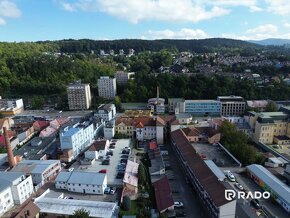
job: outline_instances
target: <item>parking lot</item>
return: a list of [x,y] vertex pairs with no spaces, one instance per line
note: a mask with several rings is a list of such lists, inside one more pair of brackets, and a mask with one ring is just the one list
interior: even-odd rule
[[238,166],[238,164],[224,151],[221,147],[217,145],[213,145],[202,143],[192,143],[193,146],[199,155],[204,156],[205,159],[213,160],[216,164],[217,166],[222,167],[231,167]]
[[[273,215],[274,215],[280,218],[285,218],[289,217],[289,214],[279,205],[275,203],[273,203],[271,199],[261,199],[259,201],[262,207],[263,207]],[[245,189],[252,192],[256,191],[260,191],[263,192],[263,190],[253,181],[244,173],[239,174],[237,173],[233,173],[236,178],[237,182],[241,184],[244,188]],[[262,211],[258,211],[258,214],[260,214],[260,217],[268,217],[264,215],[263,210]],[[236,189],[234,190],[239,190],[233,185],[236,183],[232,182],[230,182],[228,183]],[[246,201],[247,204],[251,206],[252,210],[257,210],[251,205],[250,205],[250,201]]]
[[110,164],[108,165],[102,165],[102,160],[97,160],[91,165],[80,165],[80,163],[79,162],[75,162],[71,167],[73,167],[75,171],[76,170],[90,172],[98,172],[101,170],[106,170],[107,172],[107,180],[108,186],[120,187],[123,185],[122,178],[118,179],[116,178],[117,174],[117,166],[120,162],[122,153],[122,150],[126,147],[130,147],[131,141],[130,139],[120,139],[115,141],[115,148],[111,150],[113,150],[113,155],[110,159]]
[[184,212],[186,213],[186,217],[200,217],[207,218],[207,215],[202,206],[199,200],[193,192],[191,186],[186,183],[185,177],[174,154],[172,149],[171,146],[168,146],[168,151],[169,155],[168,156],[164,156],[164,162],[167,170],[166,171],[167,178],[168,178],[174,201],[179,201],[183,203],[184,207],[179,209],[175,209],[176,212]]

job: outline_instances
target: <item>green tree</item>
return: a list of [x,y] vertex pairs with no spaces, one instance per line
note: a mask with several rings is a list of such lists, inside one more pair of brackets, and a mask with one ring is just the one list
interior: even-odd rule
[[140,184],[141,185],[145,185],[147,183],[147,179],[145,167],[142,163],[140,163],[138,169],[138,181]]
[[119,96],[115,96],[114,101],[114,103],[116,107],[117,111],[121,111],[122,107],[121,102],[121,98]]
[[82,208],[81,209],[75,210],[73,214],[70,216],[68,217],[73,218],[89,218],[90,216],[89,217],[89,212]]
[[131,201],[129,197],[130,196],[125,195],[123,198],[122,207],[125,211],[129,211],[131,208]]
[[33,109],[41,109],[43,107],[44,103],[44,98],[40,96],[37,96],[33,97],[31,102],[32,108]]
[[266,107],[266,112],[274,112],[278,111],[278,107],[276,103],[273,101],[269,101]]

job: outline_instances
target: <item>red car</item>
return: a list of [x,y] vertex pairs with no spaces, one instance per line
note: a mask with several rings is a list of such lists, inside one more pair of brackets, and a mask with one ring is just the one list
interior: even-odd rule
[[106,174],[107,172],[107,170],[105,169],[103,169],[99,171],[99,173],[103,173]]

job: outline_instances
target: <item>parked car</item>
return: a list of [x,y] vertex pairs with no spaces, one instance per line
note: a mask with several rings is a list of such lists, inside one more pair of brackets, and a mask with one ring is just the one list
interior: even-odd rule
[[232,182],[235,182],[236,180],[234,175],[229,171],[227,171],[226,174],[227,178]]
[[240,190],[244,190],[244,187],[239,183],[235,183],[235,186]]
[[176,214],[176,217],[186,217],[187,215],[185,211],[178,211],[174,214]]
[[120,163],[127,163],[128,159],[122,159],[121,158]]
[[105,169],[103,169],[99,171],[99,173],[103,173],[106,174],[107,172],[107,170]]
[[254,208],[259,209],[261,208],[261,206],[258,200],[256,199],[252,199],[251,202],[251,204]]
[[69,197],[68,199],[75,199],[73,197]]
[[70,172],[74,171],[74,168],[69,168],[68,171]]
[[125,154],[124,154],[120,156],[122,157],[120,158],[128,159],[129,157],[129,155]]
[[124,150],[123,149],[122,154],[129,154],[131,152],[128,150]]
[[109,147],[110,149],[114,149],[115,147],[115,145],[110,145]]
[[104,165],[109,165],[110,164],[110,160],[108,159],[104,159],[106,160],[103,160],[101,164]]
[[104,191],[104,194],[110,194],[111,187],[110,189],[110,187],[106,187]]
[[116,187],[111,187],[110,194],[115,194],[116,190]]
[[109,150],[106,154],[108,156],[109,155],[113,156],[113,150]]
[[124,173],[120,173],[122,172],[118,173],[117,174],[116,178],[118,179],[122,179],[124,177]]
[[183,208],[184,207],[183,203],[179,201],[175,201],[174,204],[174,208]]

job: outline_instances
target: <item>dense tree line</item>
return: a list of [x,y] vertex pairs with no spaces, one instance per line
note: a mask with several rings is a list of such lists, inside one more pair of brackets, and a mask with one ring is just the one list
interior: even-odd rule
[[261,164],[265,161],[265,157],[260,153],[257,150],[254,146],[247,143],[248,141],[248,137],[242,132],[237,130],[237,129],[234,124],[231,123],[227,121],[224,121],[220,129],[222,136],[221,142],[243,165],[249,165],[254,163]]

